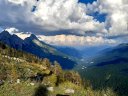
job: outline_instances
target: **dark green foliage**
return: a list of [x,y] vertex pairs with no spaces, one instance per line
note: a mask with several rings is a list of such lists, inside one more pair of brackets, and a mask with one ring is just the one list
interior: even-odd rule
[[39,86],[36,90],[34,95],[32,96],[48,96],[48,91],[46,87],[47,86]]
[[0,42],[0,48],[2,49],[6,49],[6,45]]
[[[89,80],[89,82],[94,90],[100,90],[110,88],[116,93],[119,95],[117,96],[128,96],[128,74],[125,70],[125,72],[121,70],[124,69],[124,65],[126,70],[127,68],[128,70],[128,65],[126,64],[119,64],[115,66],[116,65],[110,64],[108,65],[98,67],[96,66],[90,67],[85,70],[79,70],[80,73],[82,77]],[[85,84],[86,86],[86,83]]]

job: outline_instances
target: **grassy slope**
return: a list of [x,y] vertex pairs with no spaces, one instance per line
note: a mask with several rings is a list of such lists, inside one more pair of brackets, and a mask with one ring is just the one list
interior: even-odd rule
[[[51,69],[47,67],[44,61],[38,60],[38,58],[31,54],[26,53],[10,48],[6,46],[3,47],[5,47],[3,50],[1,46],[0,47],[0,79],[2,83],[1,82],[0,89],[0,96],[49,96],[54,96],[57,94],[65,94],[65,88],[70,88],[75,90],[75,93],[72,95],[83,94],[82,96],[84,96],[85,93],[83,92],[85,91],[82,86],[82,85],[80,86],[76,85],[69,81],[65,81],[60,84],[57,86],[56,87],[57,77],[55,73],[54,73],[46,77],[44,77],[43,81],[39,82],[35,81],[31,81],[28,77],[36,75],[37,73],[44,74],[46,75],[50,73]],[[50,86],[54,87],[54,92],[49,92],[47,89],[48,86]],[[18,61],[14,59],[14,57],[18,58],[19,58],[23,61]],[[20,79],[20,83],[17,83],[17,80]],[[14,55],[16,56],[13,57],[13,55]],[[84,91],[79,91],[82,90]],[[11,55],[10,53],[11,51]],[[30,60],[31,59],[33,60]],[[35,85],[32,85],[33,84]]]

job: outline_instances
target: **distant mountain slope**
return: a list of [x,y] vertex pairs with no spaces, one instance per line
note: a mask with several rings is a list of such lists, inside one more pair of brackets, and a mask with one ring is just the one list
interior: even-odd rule
[[73,60],[69,59],[69,57],[61,52],[57,50],[53,47],[41,41],[34,35],[33,34],[29,37],[24,40],[20,39],[17,35],[12,35],[7,32],[8,31],[2,31],[4,32],[0,33],[0,41],[1,41],[6,44],[9,45],[9,46],[19,50],[22,50],[33,54],[41,58],[49,58],[51,62],[55,61],[55,60],[59,62],[61,64],[62,68],[66,69],[70,69],[74,67],[75,63]]
[[82,55],[79,50],[78,50],[74,48],[68,47],[56,47],[60,52],[61,50],[61,52],[73,57],[81,59],[79,58],[82,58]]
[[95,63],[93,64],[96,64],[98,67],[98,65],[102,65],[102,63],[105,64],[105,63],[108,64],[115,64],[124,63],[128,63],[128,44],[121,44],[117,46],[112,48],[107,49],[101,52],[100,55],[99,55],[96,57],[92,59]]
[[[112,88],[118,95],[116,96],[128,96],[128,64],[128,46],[127,42],[126,44],[121,44],[115,47],[106,49],[100,52],[99,55],[96,56],[90,59],[89,62],[94,62],[88,65],[85,61],[85,64],[81,65],[78,65],[76,68],[82,76],[83,77],[91,81],[91,83],[94,89],[107,88]],[[87,67],[82,67],[85,66]],[[89,66],[86,66],[87,65]]]

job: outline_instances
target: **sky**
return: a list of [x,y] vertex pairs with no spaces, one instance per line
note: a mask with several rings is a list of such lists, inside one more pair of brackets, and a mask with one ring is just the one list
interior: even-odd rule
[[111,45],[116,45],[122,43],[128,42],[128,9],[128,0],[0,0],[0,29],[5,29],[12,33],[14,33],[23,38],[23,39],[30,35],[29,33],[31,33],[36,34],[39,39],[47,43],[52,45],[63,46],[76,47],[78,46],[83,47],[90,46]]
[[79,2],[87,4],[89,3],[93,3],[94,1],[98,1],[96,0],[79,0]]
[[2,31],[3,30],[0,26],[0,31]]

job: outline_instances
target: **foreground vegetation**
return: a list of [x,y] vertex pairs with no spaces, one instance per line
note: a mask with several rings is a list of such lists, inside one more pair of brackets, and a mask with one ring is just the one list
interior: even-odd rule
[[78,73],[74,71],[70,70],[62,70],[62,69],[59,63],[56,61],[52,64],[47,58],[41,59],[31,54],[26,53],[21,51],[18,51],[5,45],[1,43],[0,44],[0,96],[59,96],[63,95],[78,96],[116,96],[116,95],[112,90],[108,88],[105,90],[103,89],[99,91],[93,91],[90,85],[87,81],[83,83],[83,81]]

